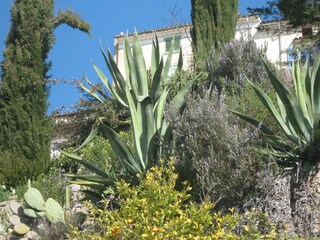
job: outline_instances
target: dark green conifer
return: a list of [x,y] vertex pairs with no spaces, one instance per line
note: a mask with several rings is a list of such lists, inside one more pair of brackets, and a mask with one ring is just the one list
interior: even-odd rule
[[191,0],[191,15],[193,27],[191,34],[192,40],[193,50],[197,64],[203,65],[205,61],[208,57],[212,48],[218,50],[220,46],[222,46],[233,38],[235,34],[236,26],[238,15],[238,0]]
[[47,102],[49,91],[47,83],[48,76],[47,74],[51,64],[47,60],[48,54],[54,43],[54,37],[53,32],[56,27],[64,23],[85,32],[89,31],[90,25],[71,12],[71,10],[60,12],[56,18],[54,15],[54,0],[15,0],[11,10],[11,27],[6,42],[6,48],[4,52],[4,60],[1,64],[0,109],[0,176],[6,185],[15,186],[29,178],[33,178],[46,171],[49,165],[50,157],[51,130],[52,126],[50,119],[46,114],[47,110]]

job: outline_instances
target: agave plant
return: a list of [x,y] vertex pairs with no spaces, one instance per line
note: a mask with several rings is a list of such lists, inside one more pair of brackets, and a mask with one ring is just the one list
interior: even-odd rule
[[284,85],[266,63],[265,66],[269,77],[277,96],[277,104],[274,104],[264,91],[251,81],[249,82],[264,105],[268,109],[283,132],[283,136],[277,136],[266,126],[262,122],[258,120],[238,112],[233,111],[236,115],[257,127],[259,127],[264,135],[264,142],[269,148],[268,152],[288,161],[300,161],[313,159],[316,148],[320,142],[320,63],[320,54],[311,70],[310,71],[309,61],[302,67],[299,62],[293,64],[292,68],[295,90],[293,94],[286,85]]
[[[102,71],[94,64],[94,68],[104,85],[115,99],[125,107],[129,109],[131,120],[132,129],[134,134],[135,146],[134,152],[126,143],[119,134],[109,127],[103,124],[103,122],[100,118],[101,125],[100,130],[104,131],[113,149],[117,155],[122,167],[121,175],[134,176],[138,173],[146,172],[150,167],[159,161],[163,151],[163,146],[171,140],[171,130],[165,121],[164,110],[168,94],[170,90],[163,87],[170,77],[168,76],[173,50],[173,46],[169,52],[166,61],[160,55],[159,43],[157,37],[153,43],[152,51],[151,79],[148,79],[148,73],[143,56],[141,44],[136,30],[133,37],[132,49],[126,36],[125,40],[125,63],[126,77],[122,75],[109,50],[107,54],[101,49],[104,59],[113,79],[113,83],[110,83]],[[73,154],[65,153],[67,155],[75,159],[89,168],[99,176],[85,175],[68,175],[76,183],[92,187],[101,190],[105,189],[118,179],[118,175],[100,170],[84,159]],[[172,100],[174,106],[175,106],[179,112],[184,104],[184,97],[196,79],[194,79],[183,87]],[[82,88],[104,104],[105,100],[102,95],[92,90],[94,86],[86,77],[85,79],[90,88],[82,84]],[[177,71],[182,71],[182,55],[181,49]],[[96,130],[92,132],[83,145],[87,143],[99,132]],[[147,84],[151,82],[151,87]]]

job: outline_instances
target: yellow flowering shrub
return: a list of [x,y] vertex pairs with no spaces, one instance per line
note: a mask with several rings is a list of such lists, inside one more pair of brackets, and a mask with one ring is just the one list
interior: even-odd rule
[[[230,214],[223,215],[220,213],[211,214],[213,204],[205,202],[199,205],[190,201],[188,192],[190,188],[185,182],[183,190],[177,191],[175,188],[176,181],[178,176],[174,172],[174,167],[171,160],[166,167],[162,166],[155,166],[148,171],[146,175],[140,175],[140,184],[136,186],[131,186],[127,183],[123,181],[116,184],[119,195],[119,208],[111,210],[107,208],[101,209],[89,203],[88,204],[91,213],[89,217],[92,221],[92,229],[88,228],[82,231],[75,229],[70,234],[71,239],[93,239],[97,240],[108,239],[184,239],[240,239],[238,234],[240,233],[248,237],[243,239],[260,239],[254,237],[262,236],[259,228],[256,222],[261,220],[259,216],[251,213],[243,217],[231,210]],[[271,225],[264,229],[264,239],[270,239],[275,238],[276,234]],[[266,219],[262,219],[263,225],[267,227]],[[254,219],[254,222],[250,222],[250,218]],[[106,199],[104,205],[108,206]]]

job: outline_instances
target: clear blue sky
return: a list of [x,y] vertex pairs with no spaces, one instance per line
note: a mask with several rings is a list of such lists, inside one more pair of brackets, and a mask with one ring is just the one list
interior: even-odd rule
[[[51,78],[62,80],[81,79],[84,73],[93,83],[99,81],[92,67],[92,61],[96,63],[109,76],[99,49],[100,40],[104,46],[108,46],[113,51],[113,37],[121,32],[132,32],[134,27],[139,31],[154,29],[171,25],[173,18],[170,12],[172,9],[176,9],[177,17],[181,23],[191,22],[190,15],[191,5],[189,0],[119,0],[115,1],[103,0],[56,0],[56,4],[55,11],[72,7],[75,12],[80,14],[82,18],[88,21],[92,26],[92,38],[87,35],[79,31],[71,29],[66,26],[61,26],[55,30],[56,43],[50,53],[49,60],[52,61],[52,67],[50,71]],[[52,85],[49,100],[49,113],[62,106],[67,107],[75,103],[79,99],[80,94],[75,87],[69,84]],[[0,52],[2,53],[5,47],[4,42],[10,27],[10,7],[14,0],[0,0]],[[264,5],[267,0],[239,0],[239,13],[246,14],[246,7],[256,7]],[[0,55],[0,60],[4,59],[1,53]]]

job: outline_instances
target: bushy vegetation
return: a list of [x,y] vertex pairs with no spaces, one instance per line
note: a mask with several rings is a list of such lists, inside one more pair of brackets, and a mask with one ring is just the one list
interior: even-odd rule
[[219,52],[213,50],[207,61],[207,69],[209,73],[209,79],[208,83],[214,86],[219,91],[223,90],[228,94],[239,94],[243,92],[246,79],[250,79],[257,83],[264,84],[264,87],[270,87],[269,81],[266,81],[267,75],[263,61],[265,49],[258,48],[253,39],[250,37],[242,37],[239,39],[232,40],[224,45],[222,50]]
[[[197,66],[195,70],[183,71],[182,50],[180,54],[176,74],[170,78],[169,73],[173,51],[172,47],[165,59],[160,54],[160,46],[157,38],[152,42],[151,69],[146,67],[138,34],[134,33],[131,42],[125,37],[124,57],[126,74],[122,75],[110,51],[101,53],[113,78],[112,85],[97,65],[93,65],[103,85],[93,85],[87,77],[79,86],[96,101],[84,106],[98,112],[97,124],[81,146],[73,146],[63,150],[62,154],[50,162],[46,152],[48,136],[39,136],[31,141],[32,134],[18,135],[12,140],[21,145],[17,151],[8,150],[1,134],[9,134],[5,126],[0,132],[0,184],[12,186],[20,185],[14,190],[23,203],[14,202],[10,207],[15,216],[26,219],[29,224],[21,236],[33,228],[44,238],[53,239],[65,237],[79,239],[279,239],[286,237],[287,225],[291,236],[320,236],[317,225],[320,203],[318,189],[320,184],[319,163],[319,150],[320,56],[312,68],[307,64],[303,67],[293,65],[294,95],[293,88],[284,86],[273,66],[263,60],[263,50],[257,48],[252,38],[232,41],[220,47],[234,36],[235,12],[237,1],[192,1],[194,21],[193,38]],[[52,29],[66,21],[83,31],[89,27],[84,23],[73,25],[68,12],[59,15],[47,31],[49,39],[44,57],[39,60],[42,79],[37,82],[42,90],[42,100],[46,99],[47,93],[43,79],[49,66],[45,61],[53,40]],[[80,210],[80,217],[70,211],[69,183],[79,184],[82,192],[77,194],[87,200]],[[30,148],[19,143],[30,141],[36,146],[41,139],[45,140],[43,148],[37,148],[35,161],[26,165],[26,160],[31,159]],[[209,23],[200,19],[206,19],[212,23],[222,18],[230,18],[230,25],[225,32],[222,25],[204,26]],[[5,84],[1,87],[0,95],[9,96],[12,89]],[[6,200],[11,193],[4,188],[0,192],[0,200]],[[209,29],[210,45],[205,47],[205,29]],[[120,108],[127,121],[124,128],[119,116]],[[0,102],[5,100],[0,112],[12,112],[5,109],[7,98],[3,98]],[[17,124],[27,130],[29,121]],[[10,59],[11,44],[5,56]],[[20,97],[15,105],[23,107]],[[4,68],[3,77],[11,73]],[[33,188],[26,183],[30,177]],[[46,109],[44,100],[40,107]],[[13,32],[8,39],[14,40]],[[16,227],[14,231],[18,234],[20,229]],[[212,56],[207,56],[213,47]],[[37,123],[29,126],[36,127],[41,123]],[[257,205],[258,211],[250,208]],[[48,171],[41,175],[41,169]],[[103,116],[113,116],[106,120]]]
[[215,202],[217,206],[227,208],[235,205],[239,205],[247,196],[254,187],[257,174],[264,167],[263,157],[255,152],[252,142],[258,137],[239,125],[237,117],[229,111],[223,95],[215,91],[208,92],[203,96],[189,96],[187,100],[187,106],[182,116],[178,116],[173,112],[168,110],[167,115],[173,128],[175,142],[174,149],[176,160],[176,164],[180,177],[184,180],[188,180],[192,185],[194,195],[201,199]]
[[140,182],[139,186],[133,186],[123,181],[117,183],[116,186],[118,194],[117,199],[118,203],[117,207],[113,207],[107,199],[104,202],[105,209],[99,209],[96,205],[88,204],[90,211],[89,219],[92,220],[90,227],[85,231],[81,231],[74,229],[71,234],[71,238],[82,239],[195,239],[240,239],[239,233],[241,233],[242,238],[253,239],[263,238],[268,239],[276,239],[277,234],[273,225],[269,223],[264,215],[258,212],[249,212],[242,216],[236,213],[231,209],[231,213],[224,215],[219,212],[212,215],[211,210],[214,204],[204,201],[199,205],[190,201],[188,191],[192,189],[184,182],[182,190],[176,191],[175,186],[178,176],[174,171],[173,161],[169,161],[168,165],[154,166],[145,174],[139,174]]

